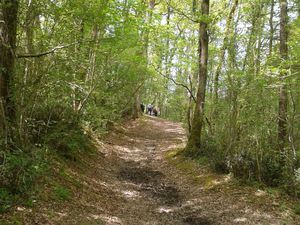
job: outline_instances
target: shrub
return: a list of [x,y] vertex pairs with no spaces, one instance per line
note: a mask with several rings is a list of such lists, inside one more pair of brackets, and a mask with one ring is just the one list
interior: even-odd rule
[[282,173],[283,169],[281,165],[280,166],[279,158],[278,154],[272,154],[274,155],[268,154],[266,154],[262,159],[262,180],[268,185],[272,187],[277,186],[283,183],[282,178]]
[[256,170],[255,161],[253,158],[251,154],[244,152],[239,152],[241,153],[237,153],[231,157],[230,164],[231,169],[230,167],[231,172],[233,172],[234,176],[239,178],[243,180],[255,180],[256,176]]
[[4,164],[2,168],[2,178],[0,183],[3,187],[8,189],[11,193],[16,194],[21,194],[26,192],[31,186],[34,181],[37,177],[39,175],[46,169],[45,153],[44,149],[33,148],[32,150],[28,151],[20,151],[11,152],[6,155],[6,159]]
[[67,159],[70,159],[76,161],[76,153],[81,152],[79,151],[87,150],[91,149],[91,145],[89,137],[85,133],[81,127],[78,122],[61,122],[52,127],[44,138],[44,143],[59,154]]

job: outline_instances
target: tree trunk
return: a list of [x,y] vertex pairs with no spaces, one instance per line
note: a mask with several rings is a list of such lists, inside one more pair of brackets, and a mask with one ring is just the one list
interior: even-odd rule
[[273,56],[272,55],[273,48],[273,44],[274,28],[273,24],[274,10],[274,0],[271,0],[271,4],[270,17],[269,21],[270,31],[269,46],[269,57]]
[[235,143],[238,137],[238,129],[237,124],[239,112],[239,106],[238,99],[241,85],[240,78],[236,76],[235,75],[233,71],[237,71],[238,70],[237,59],[237,51],[235,47],[236,40],[237,28],[239,20],[239,15],[238,18],[235,24],[234,31],[235,29],[235,35],[230,38],[228,46],[228,66],[227,79],[228,85],[227,89],[228,97],[228,103],[227,103],[229,107],[228,116],[228,129],[227,127],[228,133],[227,131],[228,137],[228,141],[226,145],[227,147],[227,152],[234,152]]
[[285,80],[287,73],[286,61],[288,58],[288,49],[287,40],[288,42],[287,21],[288,17],[287,12],[287,0],[280,0],[280,55],[282,62],[282,66],[280,76],[281,84],[279,90],[279,101],[278,124],[278,139],[279,149],[282,156],[286,153],[284,149],[286,145],[287,141],[287,114],[288,100],[286,87]]
[[[23,84],[21,93],[20,94],[20,103],[15,102],[16,106],[16,111],[18,111],[18,115],[19,122],[18,120],[19,138],[21,143],[24,143],[27,138],[26,135],[27,135],[25,123],[27,110],[26,106],[28,99],[25,98],[28,96],[28,87],[27,82],[28,84],[28,79],[33,78],[36,71],[35,64],[35,59],[28,59],[30,60],[25,60],[25,64],[22,81]],[[36,0],[26,0],[27,8],[25,19],[25,32],[26,54],[31,55],[35,54],[34,43],[34,27],[36,23],[37,19],[36,6]]]
[[91,38],[93,41],[93,42],[91,45],[89,55],[89,65],[88,70],[86,75],[86,79],[85,82],[88,83],[93,83],[95,70],[96,56],[96,48],[99,46],[97,46],[99,43],[99,39],[100,33],[99,26],[95,24],[93,27],[92,31]]
[[223,45],[220,52],[219,59],[219,64],[218,64],[215,76],[214,85],[214,93],[216,102],[218,100],[219,82],[219,78],[223,64],[225,55],[225,52],[228,47],[228,41],[229,37],[228,37],[232,31],[231,26],[232,22],[236,9],[238,5],[238,0],[235,0],[228,17],[227,19],[226,26],[225,37],[224,35]]
[[189,98],[188,108],[186,113],[187,117],[188,131],[188,135],[190,135],[192,127],[191,121],[192,107],[192,102],[193,100],[191,96]]
[[[132,116],[134,119],[139,117],[141,115],[140,104],[141,103],[140,96],[140,88],[138,88],[138,90],[135,95],[134,98],[132,109]],[[143,51],[143,55],[145,59],[146,63],[146,66],[148,66],[149,62],[148,63],[149,59],[149,30],[146,30],[144,34],[143,33],[142,38],[144,42]],[[155,6],[156,0],[150,0],[146,2],[149,11],[145,13],[146,20],[148,25],[151,25],[153,16],[153,11]]]
[[262,10],[264,6],[264,3],[256,3],[258,4],[254,6],[251,24],[251,28],[250,35],[247,45],[246,50],[246,55],[245,55],[242,67],[242,71],[246,71],[246,66],[252,70],[253,70],[254,66],[254,56],[250,57],[249,56],[251,53],[253,48],[256,41],[258,29],[260,29],[260,26],[256,26],[262,22],[260,22],[262,18]]
[[[194,113],[192,122],[192,126],[191,133],[188,139],[188,142],[186,148],[187,152],[196,153],[201,146],[201,133],[204,120],[203,121],[204,115],[205,95],[206,91],[207,75],[208,49],[209,36],[207,31],[208,23],[204,20],[200,23],[199,34],[199,75],[198,88]],[[202,0],[201,11],[202,9],[202,15],[206,18],[209,14],[209,0]]]
[[256,46],[254,67],[255,69],[255,73],[254,73],[256,76],[259,75],[261,68],[261,53],[263,41],[263,31],[265,23],[264,17],[263,19],[262,17],[259,21],[257,32],[258,37],[257,38],[257,42]]
[[13,122],[15,119],[15,106],[12,99],[11,82],[13,75],[15,59],[16,38],[17,24],[18,0],[5,0],[1,1],[0,16],[0,99],[2,112],[0,118],[0,125],[4,134],[7,134],[9,127],[6,126],[7,122]]
[[137,93],[135,93],[134,98],[134,103],[133,107],[132,116],[133,119],[137,119],[140,115],[141,114],[140,103],[141,105],[140,100],[140,95]]

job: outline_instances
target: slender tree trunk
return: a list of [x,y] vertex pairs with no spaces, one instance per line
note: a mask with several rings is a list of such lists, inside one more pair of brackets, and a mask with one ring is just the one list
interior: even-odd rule
[[[19,115],[18,119],[19,119],[18,123],[19,129],[19,138],[22,144],[26,139],[26,135],[27,133],[25,129],[26,110],[27,112],[26,103],[26,96],[28,96],[28,94],[27,83],[29,78],[32,78],[35,72],[35,59],[29,59],[25,60],[25,66],[23,76],[23,84],[22,91],[20,95],[20,102],[19,106],[17,110]],[[25,28],[26,54],[30,55],[34,54],[35,51],[34,46],[34,26],[36,23],[37,18],[36,13],[36,1],[34,0],[27,0],[26,5],[27,3],[27,8],[25,20]]]
[[135,93],[134,98],[134,103],[133,107],[132,118],[135,119],[139,117],[140,115],[140,110],[141,112],[140,107],[140,98],[138,93]]
[[262,46],[263,30],[265,23],[264,17],[263,19],[262,17],[259,21],[257,33],[258,33],[256,49],[255,54],[255,63],[254,61],[255,73],[253,74],[258,75],[260,73],[261,67],[261,54]]
[[[194,113],[192,122],[192,126],[191,133],[188,139],[186,149],[188,152],[195,153],[198,151],[201,146],[201,133],[203,125],[204,120],[204,114],[205,98],[207,78],[207,74],[208,52],[208,46],[209,38],[207,30],[208,25],[206,21],[202,21],[200,24],[199,33],[199,79],[198,88]],[[209,14],[209,0],[202,0],[201,10],[206,19]]]
[[[190,92],[189,95],[189,99],[187,113],[188,132],[188,135],[190,135],[192,127],[192,121],[191,121],[193,113],[193,97]],[[192,76],[194,75],[189,74],[188,79],[189,87],[192,92],[193,92],[193,80]]]
[[288,103],[287,88],[285,83],[285,79],[287,75],[287,68],[286,64],[288,59],[288,44],[287,46],[288,37],[287,22],[288,24],[287,5],[287,0],[280,0],[280,55],[282,62],[282,66],[280,76],[281,84],[279,90],[279,101],[278,124],[278,139],[279,149],[282,156],[285,154],[285,148],[287,141],[287,111]]
[[13,102],[11,87],[11,83],[13,76],[14,70],[15,56],[16,40],[17,22],[18,4],[18,0],[1,0],[0,11],[0,101],[2,110],[0,118],[0,125],[5,134],[7,134],[9,127],[6,126],[7,122],[13,122],[15,119],[15,106]]
[[[165,67],[165,72],[166,76],[170,77],[170,64],[172,60],[172,57],[170,53],[170,44],[169,29],[171,13],[171,9],[169,5],[167,11],[167,16],[166,20],[167,22],[167,32],[168,32],[167,36],[166,45],[165,50],[166,48],[165,57],[165,61],[164,59]],[[167,82],[169,82],[168,79]]]
[[273,48],[273,44],[274,28],[273,24],[274,10],[274,0],[272,0],[271,3],[270,17],[269,22],[270,31],[269,44],[269,57],[273,56],[272,55]]
[[[81,20],[79,24],[75,23],[77,22],[74,23],[75,27],[77,27],[78,31],[79,31],[79,35],[75,35],[75,42],[77,42],[84,39],[84,33],[85,29],[84,28],[85,24],[84,20]],[[78,98],[77,93],[78,89],[76,86],[72,87],[72,107],[75,113],[80,108],[78,107],[80,103],[78,103],[77,96]],[[78,44],[74,46],[74,54],[79,55],[81,50],[81,46],[82,45]],[[76,66],[76,70],[79,71],[80,71],[82,66],[81,64],[77,64]],[[73,76],[73,82],[76,82],[77,73],[74,73]]]
[[[242,67],[242,71],[246,71],[246,66],[252,70],[253,70],[254,65],[254,61],[253,56],[251,57],[249,56],[251,52],[251,51],[254,47],[254,45],[256,41],[257,36],[256,35],[258,27],[260,27],[256,25],[260,23],[262,15],[262,10],[264,6],[264,3],[257,3],[258,5],[253,9],[254,11],[252,16],[251,27],[250,36],[247,44],[246,51],[246,55],[245,55]],[[251,62],[250,60],[251,58]]]
[[89,65],[88,70],[86,75],[86,79],[85,82],[88,83],[93,82],[95,69],[96,55],[96,48],[98,47],[99,35],[100,33],[98,25],[94,25],[93,28],[92,32],[91,37],[94,42],[91,46],[89,54]]
[[223,45],[220,52],[219,59],[219,64],[218,64],[215,76],[214,83],[214,91],[215,99],[217,102],[218,98],[219,84],[219,79],[221,71],[224,61],[225,54],[226,50],[228,47],[228,42],[229,36],[232,31],[232,25],[231,27],[232,22],[236,9],[238,5],[238,0],[235,0],[232,7],[228,17],[227,19],[226,26],[225,37],[224,35]]
[[192,109],[192,102],[193,100],[191,96],[190,95],[189,99],[187,113],[186,111],[187,115],[186,113],[187,117],[188,131],[188,135],[190,135],[192,127],[191,121]]

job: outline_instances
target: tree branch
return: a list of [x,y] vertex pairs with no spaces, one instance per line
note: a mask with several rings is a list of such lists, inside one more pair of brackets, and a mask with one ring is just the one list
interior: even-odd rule
[[81,100],[77,109],[77,112],[80,112],[85,104],[89,98],[90,96],[96,88],[96,85],[94,85],[89,91],[83,100]]
[[46,55],[55,53],[57,51],[62,49],[71,47],[71,46],[85,42],[92,42],[92,40],[87,40],[89,41],[78,41],[70,44],[58,46],[53,48],[50,50],[45,52],[34,54],[22,54],[15,56],[18,58],[36,58],[41,57]]
[[175,85],[180,86],[186,89],[189,93],[192,98],[193,98],[194,102],[196,102],[196,99],[191,89],[186,85],[182,83],[180,83],[175,80],[171,77],[169,77],[165,75],[160,71],[152,65],[152,66],[155,70],[158,73],[162,76],[172,81]]
[[201,21],[201,20],[193,18],[192,16],[186,14],[180,10],[171,5],[170,2],[167,2],[168,6],[172,9],[173,9],[173,11],[177,13],[177,14],[182,16],[195,23],[200,23]]
[[[133,97],[140,89],[144,84],[145,80],[143,80],[134,91],[132,94]],[[129,105],[132,99],[130,97],[129,99],[126,103],[124,107],[125,108]]]

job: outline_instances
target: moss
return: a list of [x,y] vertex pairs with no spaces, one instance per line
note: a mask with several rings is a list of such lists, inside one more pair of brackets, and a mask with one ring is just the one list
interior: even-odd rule
[[182,154],[184,150],[183,148],[177,148],[172,150],[167,152],[165,156],[166,156],[167,159],[172,159],[172,158],[177,156],[182,155]]
[[[170,163],[171,163],[180,171],[181,171],[189,176],[191,180],[192,180],[198,184],[201,184],[204,188],[208,189],[216,185],[214,182],[217,178],[215,175],[206,170],[206,168],[208,164],[208,159],[204,157],[200,158],[197,159],[199,160],[190,160],[192,159],[186,157],[184,153],[184,149],[175,149],[167,153],[166,157]],[[202,169],[206,171],[205,172],[201,172],[201,175],[198,169]],[[199,166],[205,166],[201,168]]]

